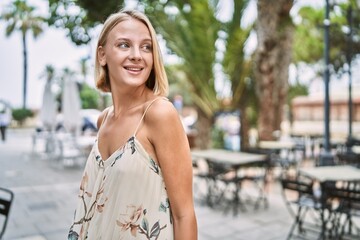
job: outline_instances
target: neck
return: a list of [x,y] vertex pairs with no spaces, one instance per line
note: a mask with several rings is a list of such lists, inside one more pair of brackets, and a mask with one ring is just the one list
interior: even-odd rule
[[123,94],[114,94],[112,95],[113,105],[113,113],[115,117],[117,117],[124,113],[125,113],[130,110],[140,106],[147,102],[150,96],[149,91],[148,92],[145,88],[144,90],[135,93]]

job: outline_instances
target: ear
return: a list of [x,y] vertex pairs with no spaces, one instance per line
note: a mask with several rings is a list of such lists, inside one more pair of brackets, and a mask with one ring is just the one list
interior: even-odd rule
[[103,47],[104,46],[99,46],[98,49],[97,53],[98,55],[98,59],[101,66],[105,66],[106,64],[106,58],[105,51]]

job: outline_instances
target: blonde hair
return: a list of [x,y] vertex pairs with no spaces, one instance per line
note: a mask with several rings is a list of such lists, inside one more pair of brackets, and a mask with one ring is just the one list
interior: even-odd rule
[[105,92],[111,92],[111,87],[108,70],[107,66],[101,66],[99,61],[98,52],[100,46],[105,46],[106,44],[107,38],[111,30],[119,23],[129,18],[129,17],[138,20],[146,25],[150,33],[152,43],[153,63],[153,68],[146,83],[146,86],[151,89],[152,89],[155,95],[166,96],[168,93],[168,81],[163,62],[162,57],[161,51],[156,37],[156,33],[150,21],[146,15],[136,10],[122,10],[118,12],[110,15],[105,22],[102,30],[100,34],[96,49],[95,72],[95,79],[96,87],[101,90]]

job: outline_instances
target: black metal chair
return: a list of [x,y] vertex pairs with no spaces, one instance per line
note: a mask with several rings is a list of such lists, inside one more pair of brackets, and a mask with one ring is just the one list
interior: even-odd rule
[[344,152],[338,152],[336,155],[337,160],[339,165],[349,165],[354,166],[359,168],[360,166],[360,155],[350,151],[346,151]]
[[10,208],[12,204],[14,197],[14,195],[12,191],[8,189],[2,188],[0,187],[0,231],[0,239],[2,239],[5,232],[9,216]]
[[322,188],[327,200],[332,207],[331,209],[335,216],[333,227],[335,234],[335,239],[360,239],[360,227],[354,224],[354,217],[360,218],[360,182],[343,182],[340,187],[333,184],[324,184]]
[[[260,174],[259,171],[255,171],[254,168],[261,167],[252,164],[236,169],[217,162],[207,160],[203,160],[202,164],[206,163],[206,171],[197,171],[193,174],[195,178],[194,183],[195,198],[199,198],[200,202],[214,209],[223,210],[224,213],[228,213],[231,209],[233,213],[236,216],[239,210],[244,211],[246,210],[245,205],[245,201],[251,199],[243,199],[245,196],[244,181],[255,183],[255,189],[256,193],[254,205],[255,209],[259,207],[262,202],[264,202],[264,207],[268,206],[267,198],[262,185],[266,185],[266,169],[262,165],[263,170]],[[195,169],[200,169],[201,167],[197,166],[201,163],[199,160],[195,163]],[[202,184],[202,189],[206,189],[205,192],[200,191],[201,185]]]
[[239,170],[238,176],[241,176],[242,182],[244,186],[247,183],[252,183],[252,186],[255,191],[255,196],[254,209],[258,209],[262,204],[266,208],[269,206],[268,197],[267,198],[268,185],[271,180],[272,171],[274,166],[271,157],[272,152],[271,150],[256,148],[247,148],[242,151],[247,153],[262,154],[267,156],[264,162],[252,163],[245,167],[244,166],[240,172]]
[[291,239],[293,237],[304,239],[316,239],[320,236],[321,222],[321,217],[322,205],[320,200],[320,196],[317,196],[314,186],[313,182],[309,179],[296,175],[295,177],[291,177],[287,176],[281,178],[282,194],[288,210],[290,214],[294,217],[294,221],[290,229],[288,234],[287,239]]
[[230,180],[233,180],[233,177],[223,177],[229,170],[224,168],[221,164],[217,164],[213,162],[203,159],[198,160],[193,164],[196,171],[194,174],[194,184],[195,198],[204,204],[212,208],[219,208],[224,199],[226,190]]

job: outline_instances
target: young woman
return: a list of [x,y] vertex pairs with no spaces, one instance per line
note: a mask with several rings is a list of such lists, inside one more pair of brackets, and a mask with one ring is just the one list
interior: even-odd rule
[[86,164],[80,187],[79,199],[73,223],[67,239],[109,240],[114,239],[163,239],[190,240],[197,239],[197,227],[192,194],[192,165],[188,141],[176,109],[165,97],[168,89],[168,84],[155,31],[147,17],[140,12],[124,10],[110,16],[105,22],[97,46],[95,73],[97,87],[101,90],[112,94],[113,105],[104,110],[98,120],[98,136]]

